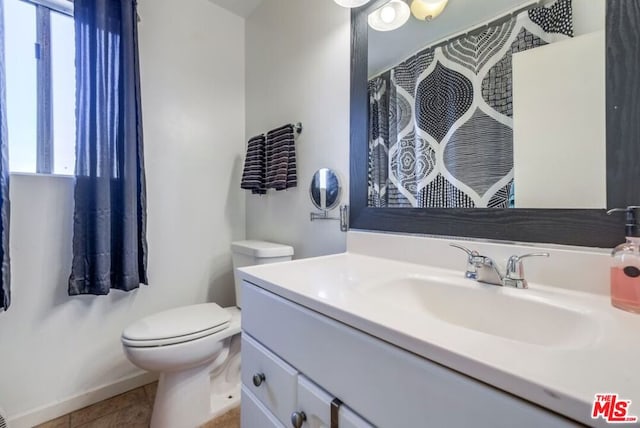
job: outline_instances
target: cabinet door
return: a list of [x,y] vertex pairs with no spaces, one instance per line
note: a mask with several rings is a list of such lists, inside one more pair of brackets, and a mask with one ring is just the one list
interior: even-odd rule
[[274,415],[284,424],[288,426],[291,414],[296,405],[297,371],[292,367],[254,340],[248,334],[242,333],[242,371],[241,375],[243,385],[254,394],[257,399]]
[[[300,375],[298,378],[298,405],[296,411],[304,413],[306,420],[302,426],[306,428],[331,428],[331,403],[335,398],[305,377]],[[339,428],[366,428],[373,427],[343,404],[340,408],[338,415]]]
[[242,386],[241,405],[241,424],[242,428],[285,428],[264,406],[245,386]]

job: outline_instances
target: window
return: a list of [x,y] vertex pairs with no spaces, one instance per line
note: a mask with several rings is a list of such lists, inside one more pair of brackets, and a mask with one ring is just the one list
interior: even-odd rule
[[73,174],[75,159],[75,56],[74,23],[71,15],[72,3],[65,0],[5,0],[5,34],[7,93],[7,109],[9,144],[9,160],[11,172]]

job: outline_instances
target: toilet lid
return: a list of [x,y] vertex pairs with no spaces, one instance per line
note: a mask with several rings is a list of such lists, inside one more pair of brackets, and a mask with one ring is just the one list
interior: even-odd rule
[[214,303],[202,304],[182,307],[161,312],[142,319],[127,327],[121,337],[128,342],[167,341],[175,343],[209,335],[227,328],[232,315],[226,310]]

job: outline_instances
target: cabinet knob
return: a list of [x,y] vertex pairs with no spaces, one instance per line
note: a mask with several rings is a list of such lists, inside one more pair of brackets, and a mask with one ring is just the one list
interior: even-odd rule
[[304,412],[293,412],[291,416],[291,422],[293,427],[296,428],[301,428],[303,424],[306,420],[306,416]]
[[253,383],[256,387],[260,387],[262,384],[266,379],[264,374],[262,373],[258,373],[253,376]]

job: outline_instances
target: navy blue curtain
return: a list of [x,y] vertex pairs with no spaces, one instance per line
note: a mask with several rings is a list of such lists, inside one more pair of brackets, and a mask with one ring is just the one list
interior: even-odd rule
[[3,0],[0,0],[0,310],[8,310],[11,301],[10,286],[9,239],[9,219],[10,215],[9,186],[8,145],[7,130],[6,99],[6,78],[4,46],[4,11]]
[[77,124],[76,147],[76,175],[72,273],[69,280],[69,295],[87,294],[103,295],[114,289],[129,291],[147,283],[146,202],[138,49],[137,42],[137,16],[135,0],[74,0],[74,13],[76,37],[76,114]]

